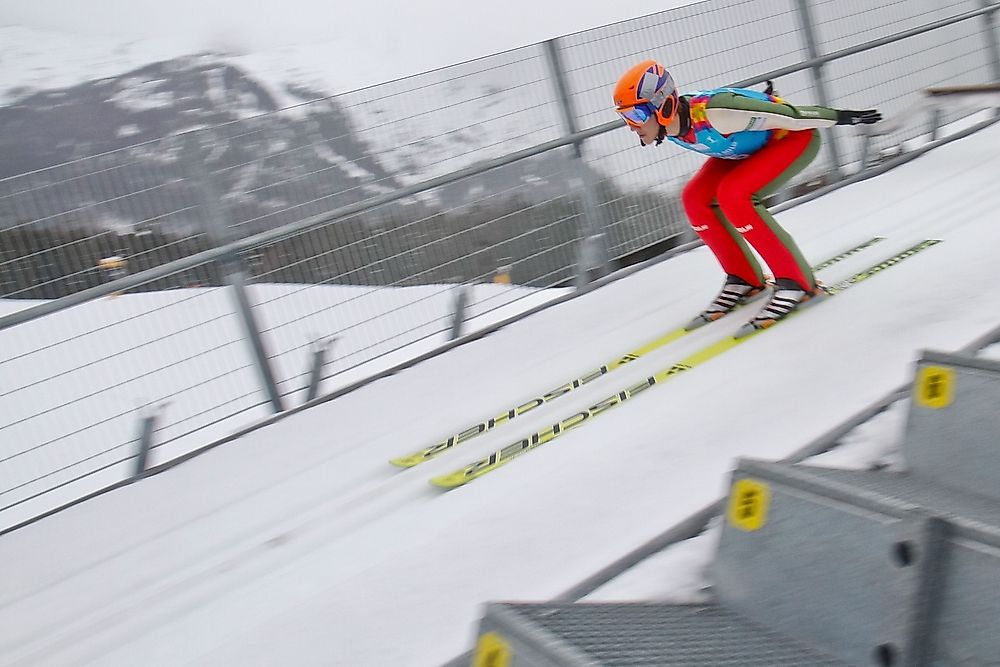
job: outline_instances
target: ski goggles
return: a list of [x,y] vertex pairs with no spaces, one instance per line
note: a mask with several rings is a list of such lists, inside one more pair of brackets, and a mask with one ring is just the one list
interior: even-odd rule
[[651,117],[655,115],[656,111],[650,103],[641,103],[636,105],[624,108],[616,108],[616,112],[622,117],[626,124],[637,127],[641,126]]

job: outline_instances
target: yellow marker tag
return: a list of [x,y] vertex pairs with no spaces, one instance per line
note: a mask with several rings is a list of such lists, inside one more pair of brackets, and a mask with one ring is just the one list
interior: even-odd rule
[[763,483],[750,479],[741,479],[734,484],[730,495],[728,514],[729,521],[733,526],[746,531],[755,531],[766,525],[769,502],[769,487]]
[[949,368],[937,366],[927,366],[920,369],[917,377],[916,388],[916,399],[919,405],[934,409],[944,408],[951,404],[953,400],[955,379],[955,371]]
[[477,645],[472,667],[509,667],[511,660],[511,653],[508,644],[497,634],[493,632],[489,632],[480,636]]

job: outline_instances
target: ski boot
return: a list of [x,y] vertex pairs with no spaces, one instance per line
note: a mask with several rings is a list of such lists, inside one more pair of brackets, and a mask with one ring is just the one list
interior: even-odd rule
[[768,328],[785,318],[793,312],[814,303],[827,294],[822,285],[818,284],[811,290],[805,290],[795,281],[788,279],[776,279],[770,300],[753,319],[738,330],[734,337],[740,338],[760,330]]
[[732,274],[728,274],[725,282],[720,292],[706,309],[684,327],[688,330],[692,330],[723,317],[739,306],[755,299],[762,295],[767,287],[767,284],[755,286]]

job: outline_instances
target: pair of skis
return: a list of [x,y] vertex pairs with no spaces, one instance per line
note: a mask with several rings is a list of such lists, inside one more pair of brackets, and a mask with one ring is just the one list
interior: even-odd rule
[[[643,391],[719,356],[769,329],[759,329],[737,338],[731,335],[709,344],[686,358],[632,386],[624,389],[585,409],[510,444],[450,473],[431,478],[431,484],[447,489],[455,488],[492,471],[519,456],[585,423]],[[412,467],[442,455],[455,447],[579,388],[687,335],[692,330],[677,328],[560,386],[474,424],[433,444],[406,455],[392,459],[390,463],[402,467]],[[935,239],[925,240],[826,288],[828,296],[818,301],[817,305],[870,277],[940,242]],[[884,237],[873,237],[812,267],[814,272],[820,272],[883,241]],[[789,317],[799,313],[795,310]]]

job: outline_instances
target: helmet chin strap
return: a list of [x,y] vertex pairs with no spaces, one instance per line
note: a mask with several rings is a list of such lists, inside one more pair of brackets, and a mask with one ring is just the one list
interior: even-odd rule
[[[660,146],[666,137],[666,127],[662,125],[659,125],[659,131],[657,136],[655,140],[655,146]],[[640,137],[640,146],[644,147],[650,145],[645,143]]]
[[665,126],[660,125],[658,135],[654,144],[658,146],[665,140],[667,134]]

